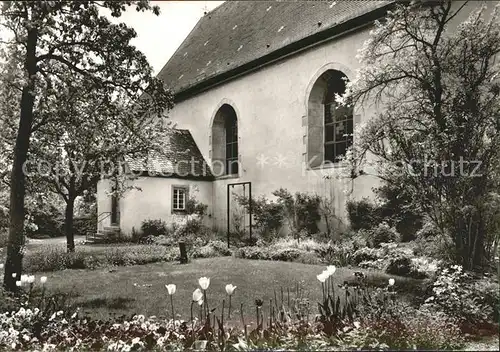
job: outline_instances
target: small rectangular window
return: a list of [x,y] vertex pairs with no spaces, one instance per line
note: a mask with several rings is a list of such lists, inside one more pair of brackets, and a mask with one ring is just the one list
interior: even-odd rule
[[172,209],[175,211],[185,211],[186,209],[187,193],[187,188],[183,187],[173,187],[173,192]]

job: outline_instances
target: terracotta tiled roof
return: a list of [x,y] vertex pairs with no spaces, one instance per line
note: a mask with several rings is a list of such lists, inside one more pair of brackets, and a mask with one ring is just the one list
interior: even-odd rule
[[213,177],[209,167],[196,144],[189,130],[176,129],[172,129],[165,138],[163,153],[151,152],[147,158],[129,158],[126,160],[129,170],[135,173],[142,172],[150,176],[179,177],[184,178],[193,178],[210,179]]
[[176,93],[182,92],[199,84],[199,83],[232,71],[267,55],[271,56],[273,52],[278,52],[293,44],[320,33],[337,28],[351,20],[358,19],[363,15],[382,9],[395,1],[353,0],[331,1],[227,1],[201,18],[197,24],[158,75]]

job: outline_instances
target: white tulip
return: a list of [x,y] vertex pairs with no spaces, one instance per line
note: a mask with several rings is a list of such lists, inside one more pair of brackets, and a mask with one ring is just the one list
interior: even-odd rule
[[193,292],[192,299],[195,303],[196,302],[200,301],[203,297],[203,294],[199,288],[198,288]]
[[176,290],[176,285],[174,284],[167,284],[169,285],[165,285],[165,286],[167,290],[169,295],[171,295],[175,294]]
[[322,283],[324,283],[328,277],[328,273],[322,272],[321,274],[317,275],[317,279]]
[[329,267],[328,265],[326,271],[328,272],[329,276],[333,275],[335,272],[336,271],[336,267],[334,265],[330,265]]
[[201,299],[197,301],[198,305],[201,306],[203,305],[203,299]]
[[12,273],[12,278],[16,278],[17,277],[17,273]]
[[390,279],[389,280],[389,286],[393,286],[395,284],[395,280],[392,278]]
[[46,276],[42,276],[41,278],[40,276],[40,280],[41,284],[45,284],[47,282],[47,278]]
[[29,277],[28,275],[27,281],[28,283],[33,284],[35,281],[35,277],[34,275],[30,275]]
[[225,287],[226,292],[228,295],[232,295],[234,291],[234,290],[238,287],[231,284],[227,284]]
[[0,269],[1,271],[4,267],[4,264],[2,263],[0,263]]
[[28,280],[29,276],[27,274],[23,274],[22,276],[21,274],[21,280],[19,280],[23,283],[28,282]]
[[205,277],[201,277],[199,280],[199,284],[200,286],[203,290],[207,290],[210,284],[210,278]]
[[22,282],[20,281],[16,281],[16,285],[17,287],[21,287],[22,286]]
[[356,322],[353,323],[353,324],[357,330],[358,329],[360,328],[360,323],[356,321]]

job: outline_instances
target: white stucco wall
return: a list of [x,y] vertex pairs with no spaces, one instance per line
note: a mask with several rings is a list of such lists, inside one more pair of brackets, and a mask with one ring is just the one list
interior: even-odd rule
[[[325,180],[323,176],[334,173],[336,169],[314,170],[307,170],[303,162],[306,146],[304,137],[307,133],[307,127],[302,124],[307,115],[307,107],[308,93],[317,78],[325,71],[332,68],[342,70],[350,79],[358,66],[355,59],[356,51],[368,36],[368,31],[362,31],[322,45],[214,88],[177,104],[169,114],[170,118],[181,128],[190,130],[204,157],[210,162],[209,152],[211,121],[221,105],[228,102],[235,110],[238,118],[239,149],[241,165],[240,178],[214,181],[214,220],[217,225],[224,229],[226,225],[226,183],[251,181],[254,196],[263,195],[270,196],[272,191],[282,187],[292,192],[300,191],[334,196],[336,206],[342,215],[346,199],[343,191],[345,187],[351,188],[351,184],[341,185],[342,182],[336,179]],[[375,179],[363,175],[354,184],[354,197],[370,194],[371,189],[376,183]],[[362,120],[369,118],[371,110],[360,112]],[[268,163],[262,166],[258,164],[259,158],[266,158]],[[279,164],[280,159],[284,161],[284,165]]]
[[[339,180],[333,176],[339,172],[338,167],[319,170],[308,170],[303,160],[307,151],[307,119],[309,93],[317,78],[328,69],[339,69],[352,80],[359,65],[356,56],[358,50],[368,38],[370,28],[365,28],[319,45],[232,80],[178,103],[169,113],[170,119],[177,123],[178,128],[189,130],[205,159],[211,163],[210,146],[212,120],[219,108],[227,102],[235,109],[238,121],[239,155],[241,164],[239,178],[219,179],[213,182],[187,181],[155,178],[143,179],[136,181],[143,188],[142,192],[132,191],[120,200],[121,224],[123,232],[130,232],[133,227],[139,228],[141,220],[161,218],[168,222],[172,220],[171,211],[171,183],[199,185],[199,200],[209,205],[210,220],[221,230],[225,231],[227,222],[227,183],[251,182],[253,196],[263,195],[271,197],[271,192],[281,187],[293,192],[299,191],[314,193],[333,198],[338,214],[345,218],[346,191],[354,199],[372,195],[372,190],[379,182],[374,176],[360,176],[353,182]],[[357,106],[355,114],[359,115],[357,122],[367,121],[375,114],[377,107],[369,105],[363,107]],[[100,182],[98,201],[99,212],[110,210],[110,198],[101,196],[106,182]],[[483,3],[478,1],[469,3],[462,13],[453,20],[455,24],[464,20],[471,11]],[[259,160],[266,160],[266,165],[258,165]],[[490,9],[498,2],[489,2]],[[326,180],[325,175],[334,175]]]
[[[351,79],[360,65],[355,57],[364,42],[369,36],[370,27],[343,36],[312,48],[210,89],[177,104],[169,114],[170,118],[177,123],[178,128],[189,129],[206,160],[210,163],[210,134],[212,121],[220,106],[227,102],[236,110],[238,120],[239,150],[241,164],[240,177],[214,181],[213,199],[214,223],[223,230],[226,226],[226,213],[227,209],[226,188],[227,183],[248,181],[252,182],[252,191],[255,196],[262,195],[270,196],[271,192],[281,187],[293,192],[298,191],[309,192],[333,197],[339,215],[345,218],[346,191],[352,190],[350,197],[357,199],[366,196],[373,196],[372,188],[379,184],[375,177],[366,175],[359,177],[352,183],[348,181],[343,182],[335,178],[325,179],[324,175],[331,175],[339,172],[338,167],[320,170],[307,170],[303,161],[307,147],[307,104],[310,90],[318,77],[328,69],[339,69]],[[357,106],[355,114],[359,114],[358,123],[370,119],[379,108],[372,105]],[[453,22],[463,21],[472,9],[482,6],[480,2],[471,2],[461,14],[455,18]],[[269,163],[260,167],[257,162],[263,156]],[[284,160],[286,165],[279,165],[279,160]],[[495,4],[490,2],[491,7]]]
[[[164,221],[168,224],[181,221],[185,215],[172,214],[172,186],[189,186],[189,197],[193,197],[198,201],[204,204],[208,205],[207,214],[205,220],[207,225],[211,226],[212,208],[212,184],[207,181],[189,180],[173,178],[149,177],[140,177],[128,184],[141,189],[128,189],[119,202],[120,222],[119,226],[123,235],[130,235],[133,227],[139,231],[142,221],[150,219],[153,220],[160,219]],[[98,188],[98,213],[111,211],[111,198],[105,194],[106,190],[110,190],[110,184],[108,180],[99,181]],[[109,218],[108,217],[102,225],[109,226]]]

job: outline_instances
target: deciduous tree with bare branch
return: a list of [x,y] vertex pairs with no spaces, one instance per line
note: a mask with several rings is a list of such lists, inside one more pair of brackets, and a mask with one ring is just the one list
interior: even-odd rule
[[[124,24],[114,24],[99,12],[101,8],[110,12],[112,16],[119,17],[127,8],[133,6],[138,11],[152,11],[158,15],[159,9],[150,5],[148,0],[132,1],[5,1],[0,12],[0,24],[10,35],[2,39],[2,61],[14,66],[9,72],[15,77],[9,80],[13,89],[18,91],[19,98],[16,104],[10,102],[10,106],[17,106],[17,111],[13,112],[15,127],[15,140],[12,150],[12,162],[10,170],[10,216],[9,239],[4,277],[4,286],[9,290],[15,290],[15,280],[11,274],[21,275],[22,267],[22,251],[24,243],[23,231],[25,212],[26,178],[23,168],[28,157],[31,139],[35,131],[60,118],[58,114],[41,113],[44,109],[48,110],[58,96],[66,94],[64,82],[68,82],[68,76],[75,76],[75,81],[82,80],[90,81],[97,90],[105,89],[104,95],[114,91],[105,87],[112,87],[131,96],[141,95],[145,90],[155,91],[157,95],[167,96],[162,84],[152,76],[152,70],[144,55],[129,43],[136,35],[135,31]],[[150,111],[159,114],[163,113],[164,106],[153,102],[150,107]]]
[[[341,100],[347,97],[358,106],[378,105],[376,116],[355,131],[354,145],[344,161],[359,173],[374,165],[378,175],[386,182],[395,182],[411,192],[415,203],[438,225],[442,232],[453,239],[455,259],[469,269],[481,267],[485,262],[485,242],[491,239],[492,234],[488,233],[486,210],[494,197],[498,196],[500,137],[500,67],[497,61],[500,45],[500,26],[498,20],[498,7],[478,9],[470,14],[470,9],[478,4],[471,2],[437,2],[417,1],[410,4],[399,5],[382,21],[378,22],[359,54],[362,66],[356,79],[349,84],[348,92]],[[459,24],[460,16],[467,19]]]

